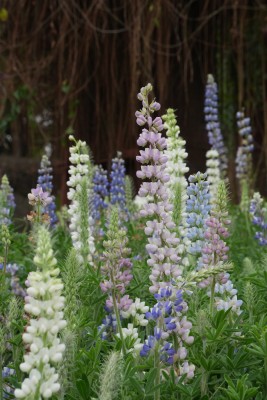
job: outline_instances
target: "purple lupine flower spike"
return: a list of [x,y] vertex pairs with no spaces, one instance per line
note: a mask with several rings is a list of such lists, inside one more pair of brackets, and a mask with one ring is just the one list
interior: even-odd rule
[[218,88],[213,76],[210,73],[208,76],[206,88],[205,93],[205,105],[204,110],[206,125],[206,129],[208,133],[208,138],[212,149],[217,150],[218,154],[219,154],[220,168],[222,172],[222,177],[226,176],[228,161],[227,156],[227,152],[226,148],[224,144],[223,137],[221,131],[218,112]]

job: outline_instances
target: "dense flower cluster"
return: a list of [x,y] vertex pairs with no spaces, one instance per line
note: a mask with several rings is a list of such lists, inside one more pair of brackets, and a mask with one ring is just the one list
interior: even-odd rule
[[212,148],[217,151],[219,155],[220,169],[222,173],[222,178],[225,174],[227,169],[227,164],[228,164],[226,147],[225,147],[220,127],[218,112],[218,88],[213,76],[209,74],[208,76],[206,88],[205,93],[205,105],[204,109],[206,125],[206,130],[207,128],[209,142]]
[[41,206],[44,208],[48,206],[52,201],[52,199],[48,192],[43,191],[42,187],[38,186],[36,188],[32,189],[31,188],[31,193],[28,194],[28,196],[29,204],[33,206]]
[[[190,336],[190,330],[193,326],[184,315],[181,319],[182,314],[186,312],[188,308],[187,304],[183,299],[181,290],[175,290],[173,287],[160,288],[158,293],[154,295],[157,302],[151,310],[146,313],[146,319],[156,321],[156,326],[154,329],[154,335],[149,335],[140,353],[141,356],[147,356],[158,347],[160,356],[160,360],[168,364],[173,364],[177,362],[182,366],[187,356],[187,351],[183,343],[192,344],[194,340],[193,336]],[[188,379],[194,377],[194,371],[195,367],[192,365],[187,375]],[[173,334],[175,335],[178,343],[175,347],[172,342],[167,339],[171,339]]]
[[[132,352],[136,357],[139,353],[140,355],[140,350],[142,349],[143,345],[141,342],[141,340],[138,335],[138,328],[134,327],[134,324],[128,323],[127,328],[122,328],[122,330],[123,338],[127,341],[129,338],[130,340],[131,345],[130,349],[127,349],[127,353]],[[116,335],[119,337],[119,334]]]
[[21,389],[15,389],[15,397],[30,400],[52,397],[60,388],[58,381],[58,375],[55,369],[52,365],[61,361],[65,345],[61,343],[57,336],[59,331],[66,327],[66,322],[63,317],[64,298],[61,293],[64,286],[58,276],[60,271],[56,266],[57,261],[54,257],[51,245],[50,234],[43,226],[38,230],[38,239],[36,253],[34,261],[38,269],[29,273],[26,283],[28,287],[25,299],[25,310],[30,316],[29,323],[23,336],[24,343],[29,347],[29,351],[24,356],[24,361],[19,368],[30,376],[23,381]]
[[51,202],[44,207],[44,213],[48,214],[50,218],[50,225],[53,226],[57,223],[56,208],[55,202],[55,198],[52,194],[53,186],[53,178],[52,174],[53,170],[51,166],[51,160],[50,162],[51,152],[51,145],[47,145],[45,148],[45,153],[42,157],[40,168],[38,171],[38,178],[37,182],[38,186],[42,188],[43,192],[47,192],[51,198]]
[[149,311],[149,307],[145,305],[145,302],[140,302],[140,298],[136,298],[134,302],[132,302],[128,309],[125,311],[121,311],[121,314],[123,318],[127,319],[132,318],[134,326],[145,326],[148,324],[148,320],[145,318],[145,314]]
[[105,171],[101,165],[95,167],[93,178],[93,205],[92,216],[95,220],[99,220],[101,216],[101,211],[109,206],[106,200],[109,194],[108,189],[108,184],[107,171]]
[[41,223],[39,222],[48,223],[50,222],[50,218],[49,216],[45,211],[52,201],[52,197],[51,197],[49,192],[44,192],[41,186],[37,185],[37,187],[33,189],[31,189],[31,193],[28,194],[28,196],[29,204],[33,206],[34,210],[30,212],[31,213],[26,216],[30,222],[34,222]]
[[70,147],[70,157],[69,180],[66,182],[69,187],[68,198],[71,202],[69,206],[70,225],[69,226],[73,245],[77,251],[80,262],[92,261],[92,255],[95,250],[94,239],[92,235],[92,218],[90,214],[89,203],[90,194],[89,179],[89,157],[86,143],[79,140],[76,142],[73,136],[69,136],[70,140],[74,141],[74,145]]
[[254,193],[254,194],[250,204],[250,210],[249,210],[251,215],[253,224],[259,228],[260,230],[256,232],[255,238],[256,238],[260,245],[265,246],[267,245],[267,208],[264,204],[264,200],[258,192]]
[[221,283],[221,284],[217,282],[215,285],[215,304],[218,311],[220,310],[224,310],[226,311],[231,308],[232,311],[238,315],[240,315],[242,311],[241,311],[240,307],[242,306],[243,302],[242,300],[238,300],[237,297],[237,291],[234,287],[232,281],[229,279],[230,275],[228,274],[224,274],[224,280],[228,279],[225,283]]
[[15,206],[15,200],[12,187],[10,186],[9,181],[6,175],[5,174],[2,178],[0,188],[0,225],[4,224],[6,225],[10,225],[12,221],[12,217],[14,212]]

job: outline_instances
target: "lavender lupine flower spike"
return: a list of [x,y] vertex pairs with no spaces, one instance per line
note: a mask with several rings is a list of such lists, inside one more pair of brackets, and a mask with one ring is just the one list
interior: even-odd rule
[[102,334],[102,338],[106,339],[109,333],[115,333],[117,330],[123,342],[123,334],[120,321],[121,317],[120,310],[127,311],[132,302],[128,295],[124,295],[126,287],[128,286],[132,278],[132,263],[128,257],[130,250],[127,246],[128,238],[127,240],[126,231],[119,226],[119,217],[118,208],[115,207],[111,209],[111,216],[107,234],[107,239],[103,243],[105,250],[102,257],[103,263],[101,270],[104,280],[99,284],[103,292],[108,294],[109,296],[106,302],[106,310],[108,313],[107,317],[102,322],[102,324],[99,328]]
[[175,227],[171,217],[172,206],[169,202],[165,183],[169,181],[169,175],[166,171],[167,156],[163,152],[166,147],[166,140],[160,133],[164,127],[161,118],[157,117],[153,120],[151,114],[160,108],[160,104],[154,101],[149,104],[148,100],[148,96],[152,89],[151,83],[142,89],[137,98],[142,101],[143,106],[142,110],[136,112],[137,124],[141,126],[148,124],[148,129],[143,128],[142,132],[137,140],[137,144],[142,147],[146,147],[145,150],[140,150],[140,154],[136,159],[142,164],[141,170],[136,172],[138,177],[145,180],[141,185],[139,192],[140,197],[152,196],[148,203],[146,203],[140,213],[144,217],[149,216],[155,219],[146,223],[145,234],[150,237],[146,246],[149,256],[148,265],[153,268],[150,277],[152,284],[150,291],[156,294],[160,287],[171,285],[171,281],[181,275],[181,270],[177,265],[180,258],[177,254],[176,250],[179,240],[172,231]]
[[222,173],[223,178],[226,174],[228,162],[227,157],[227,151],[223,141],[220,125],[218,113],[218,88],[213,76],[210,73],[208,76],[206,88],[205,93],[205,105],[204,109],[206,125],[206,130],[207,128],[209,142],[212,148],[213,149],[218,151],[220,164],[220,169]]
[[[220,181],[218,188],[217,199],[211,211],[211,216],[205,221],[205,243],[202,249],[202,268],[211,268],[223,266],[223,264],[227,261],[229,248],[226,244],[225,240],[229,235],[228,226],[231,222],[228,217],[227,202],[227,190],[224,182]],[[242,305],[242,301],[237,299],[237,291],[231,282],[229,273],[221,273],[200,283],[199,286],[203,288],[210,285],[210,290],[208,293],[211,297],[211,302],[214,300],[218,311],[222,309],[227,310],[231,308],[238,316],[241,312],[240,307]]]
[[2,178],[0,188],[0,225],[4,224],[6,225],[10,225],[12,221],[12,217],[14,212],[15,206],[15,200],[12,187],[10,185],[8,179],[6,175],[5,174]]
[[51,146],[50,144],[45,147],[45,153],[42,157],[40,168],[38,171],[38,178],[37,182],[40,187],[42,188],[43,192],[47,192],[51,196],[52,200],[45,208],[44,206],[44,212],[48,214],[50,218],[50,225],[54,227],[57,222],[57,217],[55,212],[56,208],[55,201],[55,197],[51,194],[52,192],[53,186],[52,179],[53,181],[52,172],[53,170],[51,166],[51,160],[50,162],[51,152]]
[[[148,129],[144,128],[137,141],[138,145],[146,149],[140,150],[140,154],[136,159],[142,164],[141,170],[137,172],[137,176],[144,180],[139,190],[139,196],[148,197],[148,201],[144,204],[140,214],[145,217],[154,218],[146,223],[145,234],[150,237],[146,246],[149,256],[148,265],[152,267],[150,278],[152,285],[150,289],[158,303],[146,314],[146,318],[153,320],[155,324],[154,335],[149,335],[140,353],[141,357],[153,353],[158,375],[154,384],[160,383],[160,362],[167,364],[172,364],[178,361],[179,365],[180,375],[186,373],[188,378],[192,377],[194,373],[194,366],[190,366],[188,370],[184,369],[187,361],[183,361],[187,354],[182,342],[192,343],[194,337],[189,337],[191,323],[187,321],[185,316],[181,319],[181,312],[187,310],[187,306],[182,297],[182,292],[173,287],[177,278],[181,276],[182,272],[178,265],[180,258],[177,254],[177,248],[179,241],[174,232],[175,225],[172,220],[172,206],[169,201],[166,184],[169,180],[169,175],[166,170],[167,157],[163,152],[166,147],[166,140],[160,133],[164,128],[161,118],[157,117],[154,119],[150,116],[161,107],[156,101],[149,102],[148,98],[153,86],[149,84],[141,89],[138,98],[142,103],[142,110],[136,112],[137,124],[141,126],[147,125]],[[173,346],[172,342],[167,341],[174,331],[179,343],[178,349]]]

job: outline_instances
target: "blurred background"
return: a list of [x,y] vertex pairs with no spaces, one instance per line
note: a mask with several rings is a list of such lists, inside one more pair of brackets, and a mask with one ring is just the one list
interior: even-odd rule
[[60,204],[66,203],[66,185],[68,166],[68,142],[66,132],[73,130],[76,137],[85,140],[90,146],[95,161],[108,169],[117,150],[121,151],[126,162],[127,173],[135,177],[137,148],[136,140],[140,131],[136,125],[134,113],[139,106],[136,96],[140,87],[149,82],[153,83],[155,95],[162,106],[162,113],[169,107],[175,108],[182,135],[186,140],[191,174],[205,169],[205,154],[209,147],[203,111],[205,86],[208,72],[213,74],[218,84],[219,92],[221,127],[229,153],[229,173],[232,192],[235,199],[234,162],[239,139],[236,126],[235,113],[243,107],[251,120],[255,144],[254,163],[256,174],[255,187],[266,195],[267,143],[267,6],[265,0],[102,0],[1,0],[0,5],[0,176],[6,173],[14,189],[18,206],[17,213],[27,202],[26,195],[36,184],[37,171],[45,144],[51,143],[53,148],[52,161],[55,179],[55,193]]

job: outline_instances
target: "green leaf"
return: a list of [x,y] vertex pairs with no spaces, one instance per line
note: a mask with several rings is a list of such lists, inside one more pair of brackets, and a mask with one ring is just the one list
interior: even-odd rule
[[133,377],[132,376],[129,380],[130,383],[133,387],[137,393],[138,394],[141,396],[142,396],[139,400],[143,399],[144,397],[144,391],[142,387],[138,381]]
[[150,392],[154,385],[155,380],[157,373],[157,368],[152,368],[147,375],[147,382],[145,388],[145,392],[146,394]]
[[90,388],[87,376],[84,373],[82,376],[82,379],[78,379],[76,382],[76,386],[80,394],[83,399],[88,399],[88,393],[90,392]]

